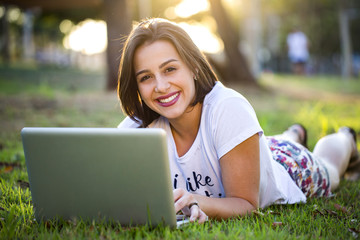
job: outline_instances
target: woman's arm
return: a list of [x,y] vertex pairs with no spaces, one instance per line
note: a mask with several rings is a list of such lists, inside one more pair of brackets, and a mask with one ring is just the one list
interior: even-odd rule
[[[222,175],[222,180],[226,196],[226,198],[211,198],[204,196],[189,193],[184,190],[174,189],[175,206],[177,212],[194,202],[198,202],[200,209],[211,218],[222,219],[244,215],[258,208],[259,202],[260,163],[259,144],[259,136],[258,133],[238,145],[220,159],[220,163]],[[193,218],[200,219],[201,215],[197,210],[192,210],[195,207],[191,207],[191,212]]]

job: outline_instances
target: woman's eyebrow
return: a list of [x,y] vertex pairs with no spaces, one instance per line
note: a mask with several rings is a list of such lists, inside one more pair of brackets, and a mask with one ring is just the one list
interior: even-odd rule
[[[174,59],[170,59],[166,61],[159,65],[159,69],[160,69],[168,64],[172,62],[175,62],[179,60]],[[143,73],[150,72],[149,70],[145,69],[143,70],[142,70],[136,73],[135,76],[136,77],[141,74]]]
[[136,73],[135,76],[136,77],[141,74],[144,73],[149,72],[149,70],[145,70],[147,69],[143,70],[142,70]]
[[159,65],[159,69],[163,67],[169,63],[172,62],[177,61],[179,60],[174,59],[170,59],[166,61]]

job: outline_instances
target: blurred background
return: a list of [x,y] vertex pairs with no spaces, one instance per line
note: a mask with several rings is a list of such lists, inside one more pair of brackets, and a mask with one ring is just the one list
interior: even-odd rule
[[257,85],[257,80],[262,73],[294,73],[288,54],[288,35],[296,28],[306,36],[306,45],[309,56],[304,63],[303,75],[335,75],[345,79],[358,79],[360,71],[360,0],[354,0],[237,0],[63,0],[59,1],[41,0],[0,0],[0,63],[1,67],[18,65],[31,67],[50,66],[58,68],[75,68],[90,71],[105,71],[104,88],[111,90],[116,87],[118,67],[121,55],[121,50],[124,39],[131,29],[132,23],[148,17],[162,17],[179,23],[190,35],[198,46],[207,56],[222,81],[253,85]]

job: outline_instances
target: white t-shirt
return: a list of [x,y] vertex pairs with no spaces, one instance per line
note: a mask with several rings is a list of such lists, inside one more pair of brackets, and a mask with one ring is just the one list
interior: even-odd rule
[[[213,89],[206,96],[203,103],[201,120],[199,130],[196,139],[186,154],[179,158],[168,120],[162,116],[154,121],[147,127],[154,128],[163,128],[167,133],[167,138],[169,150],[169,156],[173,189],[182,188],[186,189],[190,192],[211,197],[226,197],[222,180],[220,164],[220,158],[239,144],[253,135],[258,133],[260,137],[260,206],[262,208],[274,203],[289,203],[306,202],[306,197],[302,192],[295,184],[284,168],[273,159],[265,137],[257,119],[255,112],[250,104],[242,95],[235,91],[225,87],[218,81]],[[128,117],[120,123],[119,128],[135,128],[140,125]]]

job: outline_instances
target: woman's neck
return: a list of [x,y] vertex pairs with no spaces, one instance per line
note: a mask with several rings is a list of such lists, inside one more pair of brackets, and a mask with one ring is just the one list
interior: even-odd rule
[[201,117],[202,108],[202,104],[200,102],[193,107],[189,108],[189,111],[179,119],[169,119],[169,121],[173,137],[176,145],[177,151],[179,156],[183,156],[191,147],[196,138],[199,129]]

